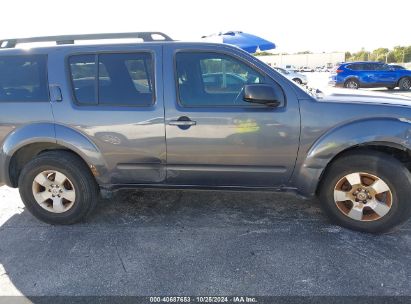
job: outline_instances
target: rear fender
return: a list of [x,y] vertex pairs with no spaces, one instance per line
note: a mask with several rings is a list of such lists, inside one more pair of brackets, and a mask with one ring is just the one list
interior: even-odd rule
[[48,123],[38,123],[36,124],[26,125],[15,130],[7,136],[1,147],[0,156],[0,185],[3,183],[13,187],[11,180],[10,173],[10,163],[13,156],[20,149],[30,144],[47,143],[62,147],[75,153],[81,157],[89,167],[91,171],[96,178],[99,184],[107,182],[107,167],[102,155],[97,147],[84,135],[72,129],[65,126]]
[[108,174],[107,165],[104,159],[103,155],[97,146],[89,139],[83,134],[77,131],[63,125],[55,124],[56,140],[56,144],[63,146],[79,155],[88,165],[99,184],[109,183],[109,178]]
[[4,183],[10,186],[13,186],[11,181],[9,172],[10,162],[14,154],[21,148],[28,145],[35,143],[49,143],[56,144],[55,134],[54,129],[54,124],[50,123],[37,123],[35,124],[25,125],[21,127],[16,129],[7,136],[3,142],[1,146],[0,157],[0,184]]

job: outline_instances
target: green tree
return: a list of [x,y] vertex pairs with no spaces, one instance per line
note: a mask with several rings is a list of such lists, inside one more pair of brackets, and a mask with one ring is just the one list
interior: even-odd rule
[[370,56],[370,60],[375,61],[385,62],[387,54],[389,54],[389,49],[387,48],[378,48],[372,52]]
[[363,48],[362,47],[361,51],[360,51],[356,53],[352,53],[351,56],[347,61],[369,61],[370,59],[370,53]]
[[411,46],[406,47],[402,46],[395,46],[392,52],[395,59],[395,62],[401,63],[406,62],[410,62],[411,60]]
[[255,53],[254,52],[254,56],[267,56],[274,55],[274,54],[267,52],[264,51]]

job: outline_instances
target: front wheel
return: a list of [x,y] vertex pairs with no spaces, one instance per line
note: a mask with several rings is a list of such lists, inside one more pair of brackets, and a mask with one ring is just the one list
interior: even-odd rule
[[411,174],[403,164],[391,156],[378,152],[369,151],[365,153],[350,153],[334,161],[327,170],[322,180],[319,196],[323,209],[330,217],[334,221],[342,226],[355,230],[374,233],[385,232],[402,223],[411,216],[411,203],[409,199],[411,195],[410,185],[411,181]]
[[409,78],[401,78],[399,82],[399,86],[400,90],[405,91],[406,91],[410,90],[411,86],[411,79]]
[[96,182],[89,169],[81,159],[71,153],[63,151],[52,151],[41,154],[28,163],[23,169],[19,178],[19,189],[22,200],[28,210],[37,218],[49,224],[72,224],[80,221],[86,217],[93,209],[99,197],[98,187]]

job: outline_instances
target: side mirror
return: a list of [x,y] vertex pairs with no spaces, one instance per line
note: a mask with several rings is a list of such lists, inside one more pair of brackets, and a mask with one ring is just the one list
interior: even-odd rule
[[252,84],[244,86],[244,98],[243,96],[244,101],[251,103],[263,104],[272,107],[276,107],[281,104],[281,100],[273,86],[264,84]]

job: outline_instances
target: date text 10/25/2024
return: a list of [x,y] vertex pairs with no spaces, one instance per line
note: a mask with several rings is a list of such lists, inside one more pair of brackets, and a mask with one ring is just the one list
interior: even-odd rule
[[173,296],[169,297],[165,296],[161,296],[157,297],[150,297],[149,299],[150,303],[258,303],[258,300],[254,297],[235,296],[229,297],[217,297],[207,296],[201,297],[203,296],[194,297],[180,296],[182,297],[177,296]]

